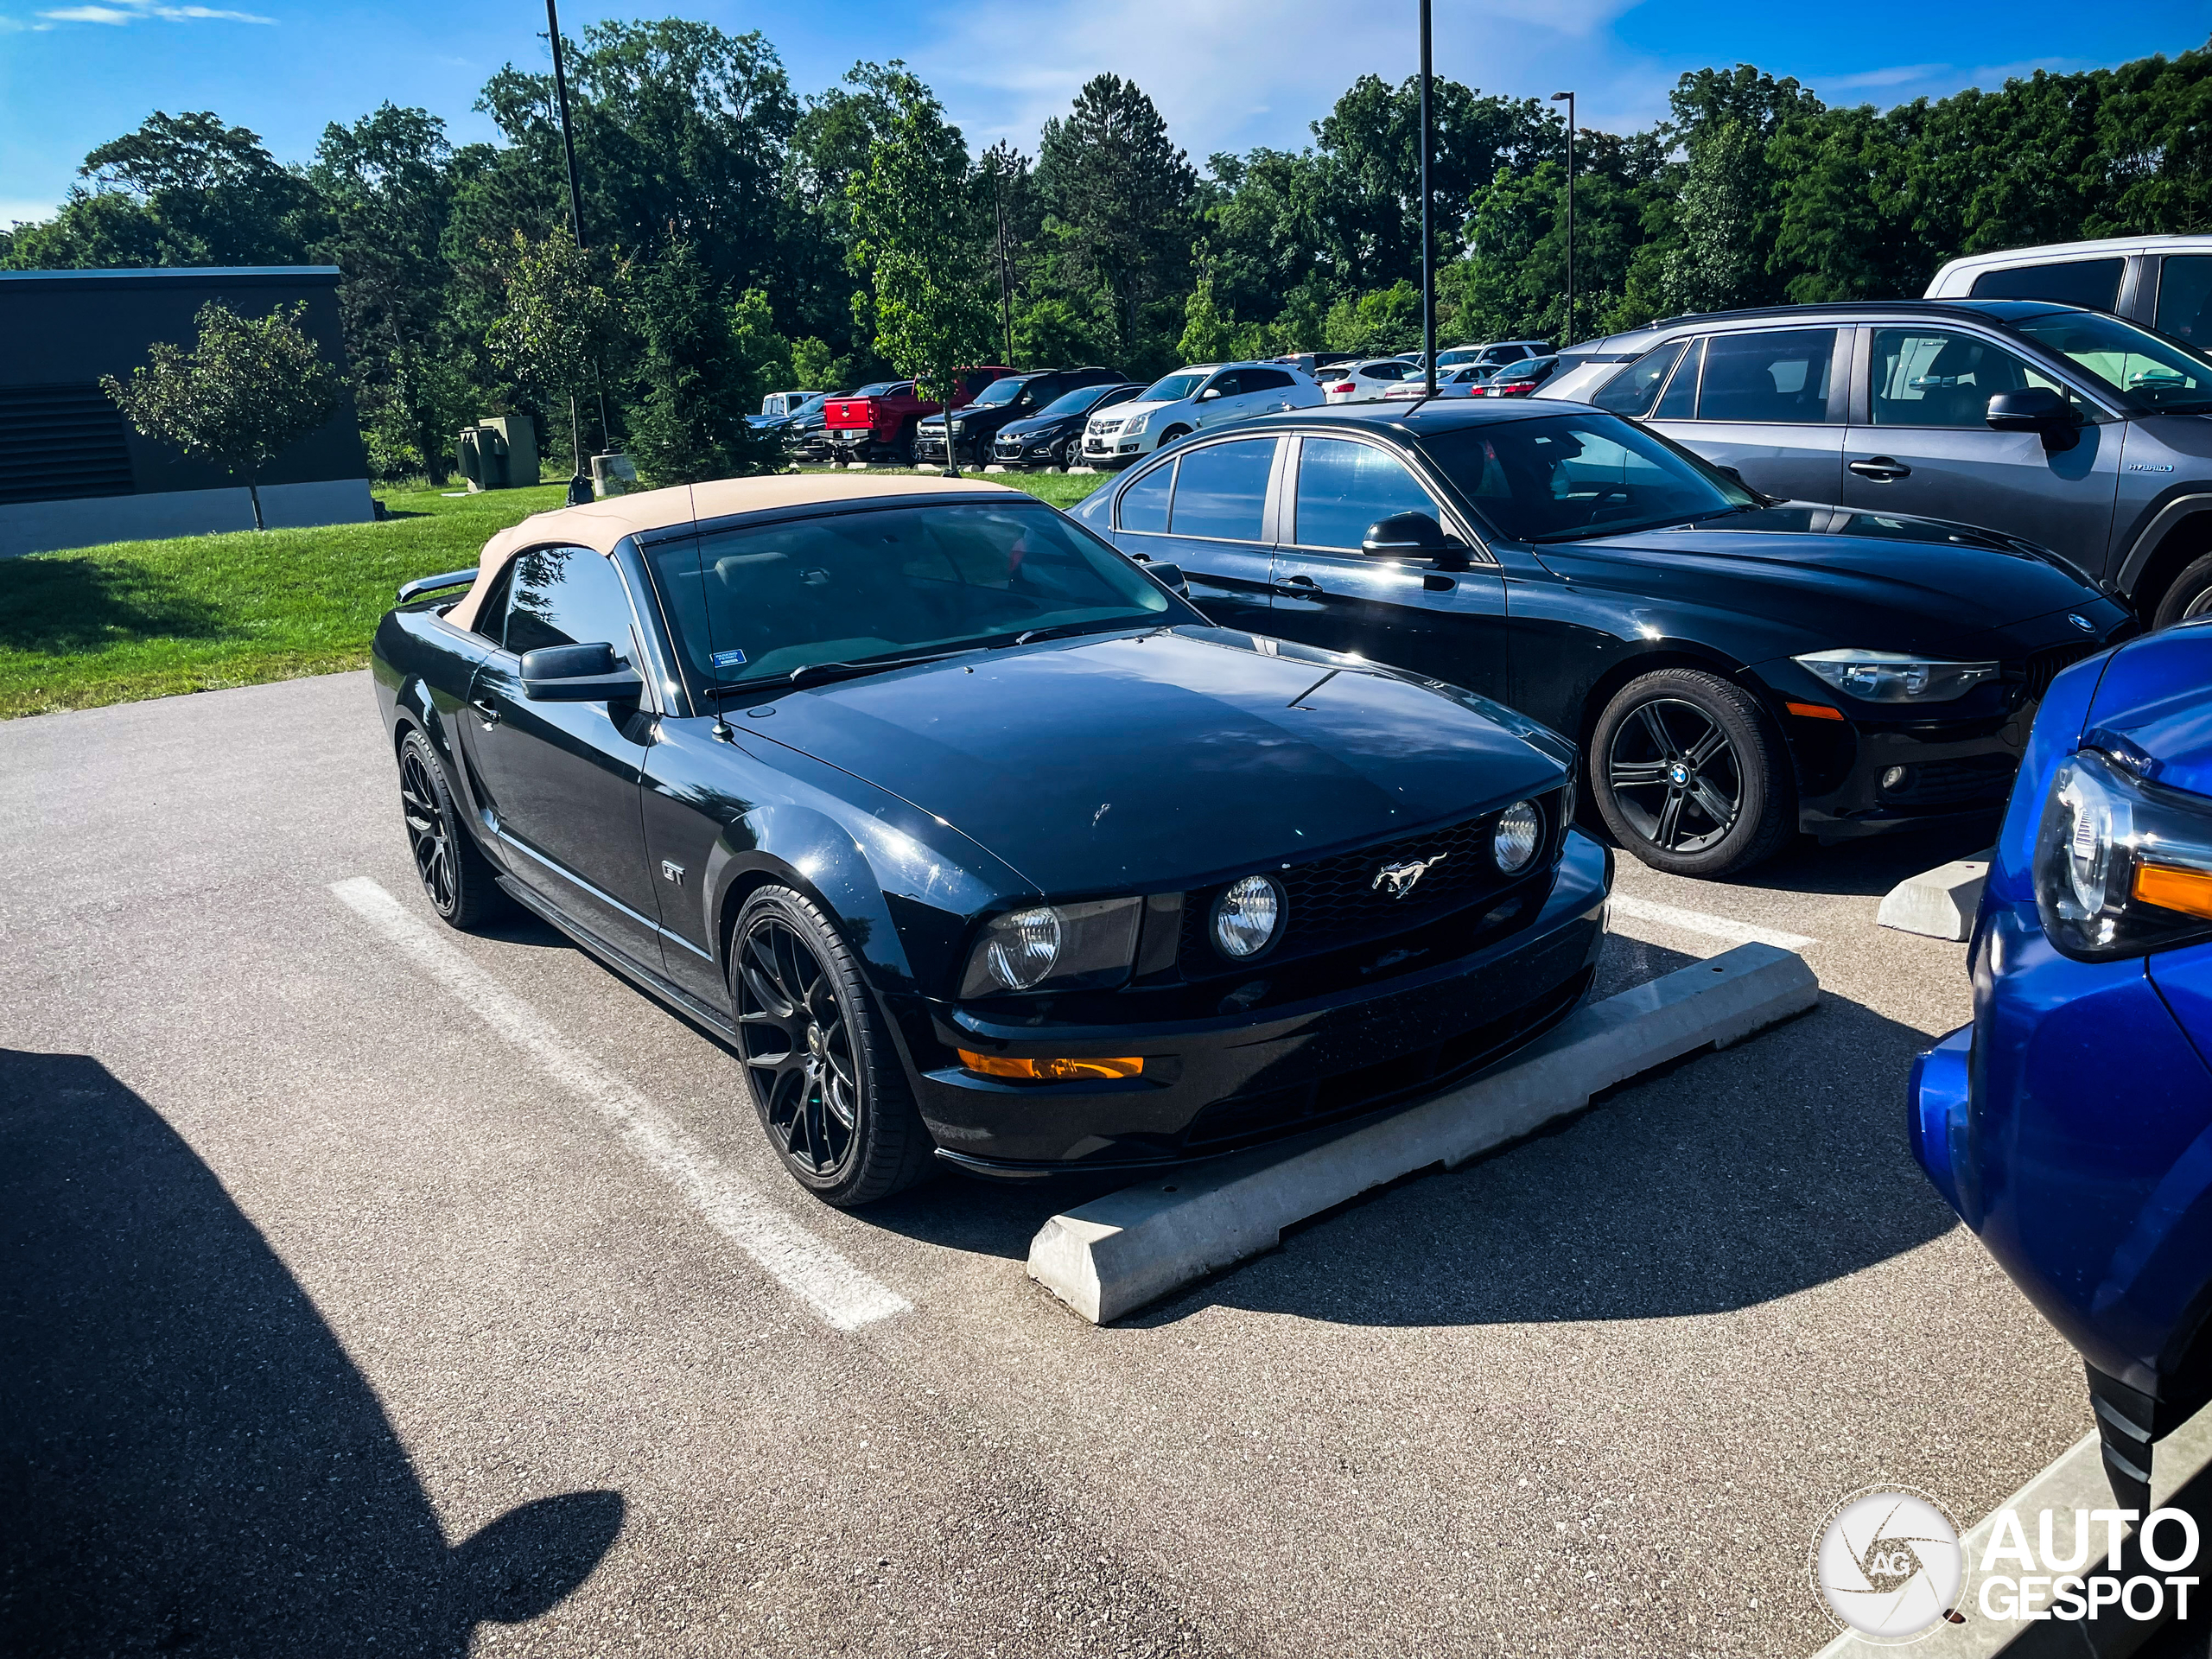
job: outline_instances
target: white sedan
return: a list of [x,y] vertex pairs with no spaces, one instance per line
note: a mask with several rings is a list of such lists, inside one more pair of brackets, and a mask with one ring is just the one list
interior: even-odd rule
[[1376,400],[1382,397],[1393,388],[1411,378],[1418,382],[1422,373],[1419,366],[1398,357],[1370,359],[1332,366],[1322,372],[1322,386],[1327,404]]

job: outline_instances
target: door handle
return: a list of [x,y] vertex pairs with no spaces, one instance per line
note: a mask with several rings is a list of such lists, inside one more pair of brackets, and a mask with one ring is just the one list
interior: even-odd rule
[[1273,584],[1275,592],[1282,596],[1293,598],[1317,598],[1325,596],[1325,591],[1318,582],[1307,575],[1299,575],[1279,580]]
[[471,699],[470,705],[478,714],[484,725],[487,728],[497,723],[500,717],[499,710],[496,703],[486,698]]
[[1894,481],[1910,476],[1911,468],[1887,456],[1878,456],[1848,462],[1848,469],[1856,474],[1877,481]]

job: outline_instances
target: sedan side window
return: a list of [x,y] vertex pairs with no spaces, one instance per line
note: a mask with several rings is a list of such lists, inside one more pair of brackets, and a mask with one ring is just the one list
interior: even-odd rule
[[1124,531],[1161,535],[1168,531],[1170,499],[1177,462],[1169,461],[1134,480],[1122,492],[1118,503],[1119,528]]
[[2043,301],[2106,311],[2114,310],[2124,270],[2124,259],[2114,257],[2014,266],[1984,271],[1975,278],[1971,291],[1973,297]]
[[1696,404],[1698,382],[1706,349],[1706,340],[1700,339],[1693,342],[1690,349],[1672,377],[1651,418],[1658,421],[1687,420],[1694,417]]
[[539,648],[576,644],[610,642],[619,660],[628,663],[633,656],[632,613],[624,584],[607,557],[587,549],[563,547],[531,550],[515,559],[512,594],[505,637],[505,650],[518,655]]
[[1219,443],[1185,453],[1179,461],[1169,529],[1173,534],[1224,540],[1257,541],[1261,535],[1265,499],[1277,442],[1273,436]]
[[1745,333],[1712,336],[1708,341],[1697,410],[1697,419],[1773,423],[1819,423],[1827,420],[1829,372],[1836,334],[1833,328]]
[[509,595],[514,571],[514,562],[511,561],[497,573],[476,613],[475,633],[497,645],[503,641]]
[[1296,495],[1295,541],[1300,546],[1357,551],[1368,528],[1379,520],[1398,513],[1420,512],[1443,521],[1438,504],[1400,459],[1373,445],[1348,440],[1307,437],[1302,446]]
[[1214,376],[1199,395],[1203,397],[1205,391],[1215,391],[1226,397],[1240,395],[1245,390],[1240,372],[1236,371],[1225,371]]
[[1999,346],[1971,335],[1932,330],[1882,329],[1873,333],[1871,414],[1875,425],[1967,429],[1985,427],[1988,399],[1997,392],[2042,386],[2065,395],[2065,388]]
[[1676,340],[1656,346],[1612,376],[1591,400],[1597,407],[1626,416],[1641,416],[1649,407],[1657,390],[1681,356],[1688,342]]

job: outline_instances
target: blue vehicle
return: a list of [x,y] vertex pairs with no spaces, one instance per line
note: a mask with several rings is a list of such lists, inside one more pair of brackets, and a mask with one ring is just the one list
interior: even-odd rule
[[1970,954],[1976,1017],[1915,1062],[1908,1116],[1912,1149],[1929,1178],[2031,1300],[2083,1355],[2108,1478],[2121,1504],[2146,1510],[2153,1446],[2212,1398],[2212,619],[2144,636],[2069,668],[2053,681],[2035,721],[1991,868]]

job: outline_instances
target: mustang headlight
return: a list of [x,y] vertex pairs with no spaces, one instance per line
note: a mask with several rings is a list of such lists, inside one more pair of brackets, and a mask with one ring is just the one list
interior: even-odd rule
[[1542,817],[1533,803],[1525,800],[1515,804],[1500,815],[1493,831],[1492,848],[1494,860],[1502,873],[1515,875],[1527,868],[1535,856],[1542,838]]
[[1878,702],[1938,702],[1955,700],[1976,685],[1997,677],[2002,671],[1998,662],[1964,662],[1923,658],[1903,653],[1854,649],[1836,649],[1796,657],[1794,660],[1836,691],[1866,701]]
[[2212,801],[2139,779],[2100,752],[2084,748],[2058,769],[2046,798],[2032,868],[2043,929],[2055,947],[2071,957],[2094,960],[2142,955],[2212,938]]
[[1141,900],[1128,898],[1074,904],[1036,906],[998,916],[988,923],[969,960],[959,994],[963,999],[1015,992],[1109,988],[1125,979],[1134,962]]

